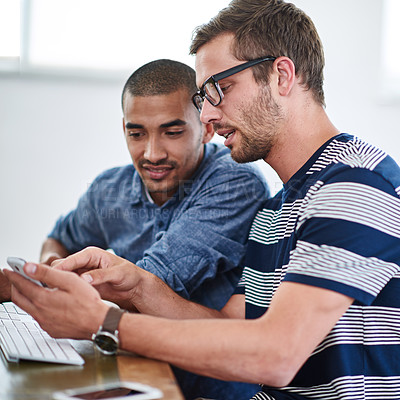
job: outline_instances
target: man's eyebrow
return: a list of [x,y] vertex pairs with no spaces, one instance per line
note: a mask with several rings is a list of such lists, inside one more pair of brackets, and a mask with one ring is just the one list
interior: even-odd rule
[[160,125],[161,128],[168,128],[174,126],[183,126],[187,124],[188,123],[180,119],[176,119],[174,120]]
[[142,129],[145,127],[142,125],[133,123],[129,122],[128,121],[125,125],[126,129]]

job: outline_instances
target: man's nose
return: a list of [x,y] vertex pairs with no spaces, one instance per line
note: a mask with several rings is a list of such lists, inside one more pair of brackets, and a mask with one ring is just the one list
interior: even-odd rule
[[200,119],[202,123],[206,124],[210,123],[214,123],[220,121],[222,113],[220,108],[217,106],[218,107],[212,106],[210,102],[205,99],[203,103],[203,106],[200,115]]
[[156,137],[152,137],[147,140],[144,154],[144,158],[153,163],[156,163],[163,159],[167,159],[167,153],[165,148],[162,143],[162,142],[163,141]]

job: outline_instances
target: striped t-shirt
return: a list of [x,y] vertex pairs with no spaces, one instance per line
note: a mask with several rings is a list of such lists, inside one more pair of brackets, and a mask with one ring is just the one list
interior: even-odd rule
[[316,349],[287,387],[277,389],[265,386],[253,399],[261,400],[268,399],[344,399],[349,400],[400,399],[400,167],[382,151],[349,134],[339,134],[323,145],[311,158],[258,213],[251,228],[243,275],[236,292],[246,295],[246,318],[257,318],[265,313],[273,295],[282,280],[302,283],[329,289],[356,299],[330,333]]

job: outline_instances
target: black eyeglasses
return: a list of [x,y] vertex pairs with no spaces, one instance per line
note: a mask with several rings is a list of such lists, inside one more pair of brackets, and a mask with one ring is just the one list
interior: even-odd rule
[[224,71],[211,76],[205,81],[199,91],[194,94],[192,98],[193,103],[197,109],[201,112],[205,98],[214,106],[218,106],[221,102],[224,96],[218,81],[228,77],[244,70],[255,65],[265,61],[275,61],[277,57],[270,56],[266,56],[261,58],[255,59],[233,67],[228,69]]

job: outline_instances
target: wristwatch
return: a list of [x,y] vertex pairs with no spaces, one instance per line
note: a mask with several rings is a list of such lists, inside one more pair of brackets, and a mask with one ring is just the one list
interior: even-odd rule
[[92,339],[95,345],[103,354],[108,355],[112,355],[116,354],[119,345],[118,330],[118,326],[121,318],[125,311],[115,307],[110,307],[106,315],[103,324],[99,328],[97,332],[92,335]]

